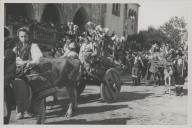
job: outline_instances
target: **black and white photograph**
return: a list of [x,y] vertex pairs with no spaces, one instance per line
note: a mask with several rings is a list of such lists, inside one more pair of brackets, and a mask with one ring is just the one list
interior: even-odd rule
[[100,1],[78,3],[61,1],[45,1],[40,0],[35,2],[14,0],[13,2],[2,1],[1,5],[3,12],[0,19],[4,22],[1,27],[2,35],[1,45],[2,67],[1,80],[2,114],[3,125],[50,125],[106,125],[174,125],[185,126],[189,125],[189,118],[191,113],[189,111],[189,74],[189,36],[192,8],[192,3],[188,0],[178,1],[174,2],[170,0],[146,1],[108,1],[104,2]]

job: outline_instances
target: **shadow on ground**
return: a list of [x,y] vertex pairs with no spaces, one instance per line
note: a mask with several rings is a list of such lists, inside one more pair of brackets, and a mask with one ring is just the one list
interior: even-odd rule
[[95,102],[100,100],[100,93],[95,93],[97,94],[91,94],[83,95],[78,98],[78,102],[79,104],[88,103]]
[[[152,82],[141,82],[141,84],[139,85],[136,86],[154,86],[154,83]],[[133,86],[133,83],[131,82],[123,82],[122,85],[127,86]]]
[[[78,104],[90,103],[93,102],[100,101],[100,93],[95,93],[97,94],[90,94],[82,95],[78,97]],[[65,105],[69,102],[68,101],[67,99],[62,99],[55,101],[56,102],[50,101],[46,102],[47,107],[48,106],[59,105],[58,107],[54,107],[51,109],[56,109],[61,107],[62,106],[67,106]]]
[[[114,103],[121,102],[127,102],[131,101],[144,99],[149,96],[153,95],[155,93],[144,93],[138,92],[140,93],[134,92],[121,92],[119,96],[118,100],[114,101]],[[100,94],[98,93],[96,94],[92,94],[84,95],[80,97],[79,96],[78,103],[78,104],[82,104],[94,102],[100,102]],[[67,104],[67,100],[59,100],[53,103],[52,101],[51,101],[46,104],[49,105],[53,105],[51,104],[58,105],[60,106],[56,107],[51,108],[53,109],[64,108],[68,107],[66,106]],[[109,108],[111,106],[110,104]]]
[[153,95],[155,93],[143,93],[129,92],[121,92],[119,97],[117,101],[115,102],[126,102],[131,101],[144,99],[149,96]]
[[[126,108],[129,106],[125,105],[116,105],[111,104],[107,105],[97,106],[93,106],[79,107],[78,109],[75,116],[77,115],[86,114],[91,114],[103,112],[116,110],[119,109]],[[143,93],[127,92],[121,92],[119,97],[117,101],[115,101],[115,103],[122,102],[127,102],[131,101],[144,99],[149,96],[153,95],[153,93]],[[47,118],[51,118],[60,117],[64,115],[67,109],[66,106],[64,108],[62,105],[59,107],[63,109],[61,109],[57,111],[53,111],[46,114],[47,116]],[[90,94],[86,97],[84,97],[85,99],[82,98],[81,100],[81,104],[90,102],[97,101],[99,97],[99,94]],[[63,103],[62,101],[61,103]]]
[[[101,106],[93,106],[79,107],[77,111],[75,112],[75,116],[85,114],[91,114],[103,112],[116,110],[119,109],[126,108],[129,106],[125,105],[105,105]],[[63,108],[61,111],[61,109],[58,111],[53,111],[46,114],[47,118],[52,118],[64,116],[65,112],[66,114],[66,109],[64,110]]]
[[[46,106],[52,106],[57,105],[62,106],[66,106],[67,102],[68,104],[68,99],[63,100],[65,99],[59,99],[61,100],[54,101],[50,101],[46,102]],[[54,109],[61,108],[59,107],[54,107]]]
[[[138,92],[140,93],[134,92],[120,92],[120,93],[119,97],[117,101],[113,101],[116,103],[117,102],[126,102],[136,100],[144,99],[149,96],[153,95],[155,93],[146,93]],[[90,94],[86,95],[84,97],[80,97],[79,102],[79,104],[94,102],[98,102],[97,101],[99,102],[100,101],[99,97],[100,99],[100,94]]]
[[93,124],[104,125],[102,124],[111,125],[125,125],[127,121],[127,120],[131,120],[131,118],[115,118],[111,119],[100,120],[92,121],[87,121],[84,119],[78,119],[74,120],[76,119],[68,120],[54,122],[50,122],[46,124]]
[[[188,95],[188,89],[183,89],[183,91],[184,95]],[[172,90],[175,94],[175,88],[171,89],[171,92]]]

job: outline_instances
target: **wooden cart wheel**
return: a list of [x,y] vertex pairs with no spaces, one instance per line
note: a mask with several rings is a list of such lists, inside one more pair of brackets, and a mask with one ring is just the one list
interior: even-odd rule
[[118,97],[121,89],[121,82],[120,75],[116,69],[112,68],[110,69],[108,69],[105,74],[103,80],[103,82],[101,84],[101,97],[104,101],[109,102],[115,102],[113,101],[117,100]]

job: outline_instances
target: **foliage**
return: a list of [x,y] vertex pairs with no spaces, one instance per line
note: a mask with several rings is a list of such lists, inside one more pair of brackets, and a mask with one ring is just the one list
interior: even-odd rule
[[187,32],[186,25],[187,25],[183,17],[179,18],[180,17],[172,17],[169,21],[165,23],[161,26],[160,26],[159,30],[166,35],[168,39],[171,46],[172,47],[176,48],[177,47],[181,45],[179,44],[185,43],[187,40]]
[[141,31],[137,34],[129,36],[128,35],[127,43],[127,47],[134,50],[135,51],[148,50],[150,49],[152,44],[156,43],[160,45],[161,45],[161,43],[166,41],[167,43],[168,39],[167,40],[166,35],[159,30],[152,27],[149,27],[148,30],[142,31]]
[[131,49],[135,51],[148,50],[151,48],[152,44],[156,43],[159,45],[163,44],[161,43],[169,44],[172,48],[176,48],[181,45],[181,43],[186,42],[187,40],[187,34],[186,23],[184,19],[185,18],[172,17],[169,21],[164,23],[163,25],[158,28],[157,29],[151,26],[149,26],[148,30],[141,31],[137,34],[128,36],[126,44],[126,50]]

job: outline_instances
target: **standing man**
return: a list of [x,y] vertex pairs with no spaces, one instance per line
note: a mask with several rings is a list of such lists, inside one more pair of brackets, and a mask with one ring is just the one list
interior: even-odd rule
[[141,70],[141,69],[144,65],[142,61],[140,56],[139,56],[137,52],[134,58],[133,66],[132,71],[132,78],[134,86],[139,85],[140,85]]
[[4,124],[8,124],[10,119],[11,113],[11,107],[13,103],[13,93],[11,85],[15,78],[16,68],[16,56],[14,52],[12,51],[13,45],[13,40],[9,39],[8,40],[9,34],[10,34],[8,29],[6,28],[4,28]]
[[183,91],[183,86],[185,82],[185,73],[187,69],[187,65],[183,58],[182,59],[183,54],[182,51],[179,50],[177,53],[177,57],[175,61],[174,60],[174,65],[175,77],[176,83],[175,88],[177,97],[178,96],[180,96],[184,94]]
[[187,65],[183,58],[182,59],[183,54],[182,51],[179,50],[177,53],[177,57],[175,61],[174,62],[175,79],[176,81],[176,86],[175,88],[177,97],[178,96],[182,96],[184,94],[183,90],[183,86],[185,81],[185,73],[187,70]]

